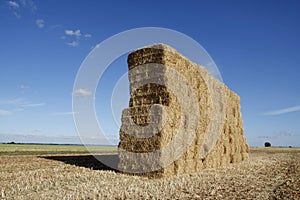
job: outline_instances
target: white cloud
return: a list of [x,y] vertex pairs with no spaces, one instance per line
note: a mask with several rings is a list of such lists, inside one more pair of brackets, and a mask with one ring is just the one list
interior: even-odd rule
[[84,37],[89,38],[93,37],[92,36],[91,34],[85,34]]
[[74,33],[74,31],[72,30],[65,30],[65,34],[68,35],[73,35]]
[[13,114],[12,113],[11,111],[5,110],[1,110],[0,108],[0,116],[5,116]]
[[37,19],[36,22],[36,26],[37,24],[38,28],[43,28],[45,25],[45,21],[42,19]]
[[65,44],[69,45],[67,46],[75,47],[79,46],[79,42],[77,41],[73,41]]
[[22,107],[37,107],[44,106],[47,104],[45,103],[36,103],[34,104],[23,104]]
[[78,37],[82,36],[81,35],[80,30],[76,30],[75,32],[74,30],[74,35]]
[[81,32],[79,29],[77,30],[72,31],[74,30],[65,30],[65,34],[70,36],[74,36],[79,37],[81,36]]
[[295,107],[291,107],[283,109],[271,111],[264,113],[262,114],[265,115],[278,115],[285,114],[293,112],[300,111],[300,106],[293,106]]
[[65,35],[60,38],[64,40],[68,38],[66,37],[76,37],[76,39],[74,41],[66,43],[68,46],[75,47],[79,46],[79,42],[81,38],[82,37],[86,38],[90,38],[93,36],[90,34],[82,34],[80,29],[74,30],[73,30],[67,29],[69,30],[65,30]]
[[55,113],[50,113],[50,115],[56,115],[54,116],[61,115],[71,115],[78,114],[78,112],[53,112]]
[[7,3],[10,7],[14,9],[18,9],[20,7],[18,3],[14,1],[8,1]]
[[92,95],[92,92],[86,89],[82,89],[80,88],[81,89],[76,90],[73,92],[73,96],[88,96]]

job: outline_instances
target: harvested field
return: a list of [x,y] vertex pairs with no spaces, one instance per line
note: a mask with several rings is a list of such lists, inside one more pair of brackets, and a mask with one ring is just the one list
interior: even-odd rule
[[[86,147],[81,145],[59,145],[39,144],[0,144],[0,156],[5,155],[31,155],[52,154],[81,154],[90,153]],[[117,152],[117,147],[113,146],[89,146],[89,150],[98,153],[96,152],[103,153],[108,153]]]
[[[97,162],[93,157],[86,155],[48,155],[40,156],[34,155],[4,156],[0,156],[0,196],[4,199],[205,199],[300,199],[300,149],[293,148],[289,149],[263,148],[258,149],[251,149],[249,160],[215,169],[206,169],[200,172],[189,175],[182,175],[159,179],[149,179],[145,177],[133,176],[123,174],[113,171]],[[117,157],[113,154],[108,156]]]

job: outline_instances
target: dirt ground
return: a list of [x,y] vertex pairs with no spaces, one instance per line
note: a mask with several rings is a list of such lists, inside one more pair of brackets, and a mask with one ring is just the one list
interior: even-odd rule
[[142,177],[126,175],[110,170],[105,166],[100,164],[91,156],[84,155],[30,156],[26,155],[20,156],[0,156],[0,197],[3,199],[300,199],[300,149],[293,148],[289,149],[260,148],[258,149],[251,149],[250,159],[241,163],[234,164],[216,169],[206,169],[199,173],[189,174],[160,179],[149,179]]

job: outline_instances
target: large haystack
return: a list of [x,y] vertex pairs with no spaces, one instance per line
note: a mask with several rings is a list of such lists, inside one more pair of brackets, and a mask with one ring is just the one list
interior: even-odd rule
[[240,101],[239,96],[229,89],[222,83],[211,76],[205,68],[192,62],[169,46],[159,44],[137,50],[128,55],[129,76],[131,97],[128,108],[122,112],[122,126],[120,132],[119,155],[120,161],[118,166],[121,171],[148,176],[161,177],[177,174],[197,172],[204,168],[216,167],[245,160],[248,156],[248,147],[245,140],[242,119],[240,111]]

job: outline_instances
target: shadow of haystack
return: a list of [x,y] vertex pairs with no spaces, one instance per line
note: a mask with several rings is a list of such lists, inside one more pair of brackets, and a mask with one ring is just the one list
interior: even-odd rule
[[42,156],[42,158],[58,161],[64,162],[66,164],[74,165],[76,166],[89,168],[95,170],[106,170],[118,172],[117,168],[119,160],[119,158],[117,154],[109,154],[105,155],[75,155],[47,156]]

